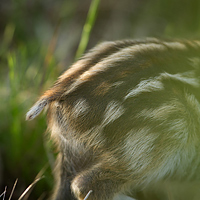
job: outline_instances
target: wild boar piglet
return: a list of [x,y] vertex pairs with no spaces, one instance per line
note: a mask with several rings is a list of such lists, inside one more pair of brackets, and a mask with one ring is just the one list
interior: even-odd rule
[[90,190],[88,200],[112,200],[117,194],[122,193],[141,199],[145,199],[144,195],[136,195],[155,185],[161,185],[167,182],[200,181],[200,74],[200,41],[194,40],[168,40],[148,39],[146,40],[128,40],[102,43],[93,48],[61,75],[53,86],[43,94],[27,114],[27,120],[34,119],[46,106],[47,110],[48,128],[51,133],[52,140],[56,142],[60,153],[57,160],[57,166],[55,170],[56,182],[55,190],[52,199],[57,200],[83,200]]

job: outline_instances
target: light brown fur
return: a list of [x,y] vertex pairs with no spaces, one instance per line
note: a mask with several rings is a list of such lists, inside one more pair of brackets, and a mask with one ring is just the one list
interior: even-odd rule
[[60,151],[56,169],[57,183],[53,199],[58,200],[66,199],[71,200],[83,200],[90,190],[92,191],[87,200],[112,200],[117,194],[122,193],[141,199],[170,199],[182,199],[181,192],[175,192],[168,185],[173,184],[181,191],[187,185],[198,185],[200,178],[200,96],[199,92],[200,86],[200,47],[198,41],[165,41],[154,39],[140,41],[119,41],[100,44],[78,61],[58,79],[54,86],[45,93],[27,114],[27,119],[33,119],[42,111],[44,107],[48,106],[48,128]]

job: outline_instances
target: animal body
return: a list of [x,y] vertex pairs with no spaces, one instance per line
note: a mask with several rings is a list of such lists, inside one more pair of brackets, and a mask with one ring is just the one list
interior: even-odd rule
[[[56,173],[57,181],[52,199],[57,200],[83,200],[89,191],[88,200],[112,200],[119,192],[140,199],[151,199],[150,195],[140,194],[144,192],[149,193],[150,188],[156,184],[159,188],[167,183],[182,183],[186,184],[197,183],[200,179],[200,69],[200,41],[146,39],[148,40],[130,40],[101,43],[92,49],[60,76],[55,85],[43,94],[27,114],[27,121],[35,118],[45,107],[47,108],[48,128],[51,133],[52,140],[56,142],[60,152],[57,162]],[[170,199],[169,194],[164,199]],[[159,195],[151,198],[155,200]]]

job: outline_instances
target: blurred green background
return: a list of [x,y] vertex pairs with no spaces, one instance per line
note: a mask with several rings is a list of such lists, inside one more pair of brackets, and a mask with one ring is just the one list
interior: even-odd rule
[[47,199],[53,186],[53,179],[52,170],[54,163],[56,152],[49,141],[48,132],[46,135],[46,125],[45,114],[41,115],[36,119],[30,122],[25,121],[25,115],[28,110],[41,94],[52,85],[58,76],[65,70],[87,49],[91,48],[97,43],[107,40],[115,40],[129,38],[143,38],[148,37],[171,38],[199,38],[200,32],[200,0],[195,0],[88,0],[0,0],[0,110],[0,195],[4,190],[7,185],[6,200],[8,198],[14,183],[17,178],[18,182],[12,199],[18,199],[24,190],[34,181],[38,174],[44,174],[44,178],[39,181],[26,199]]

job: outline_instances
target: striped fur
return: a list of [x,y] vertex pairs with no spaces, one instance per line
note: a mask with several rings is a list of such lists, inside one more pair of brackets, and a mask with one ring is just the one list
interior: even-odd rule
[[[175,181],[179,182],[183,180],[187,182],[200,180],[200,146],[200,95],[199,91],[200,85],[200,41],[163,41],[155,39],[149,39],[142,41],[134,41],[130,40],[102,43],[90,51],[78,61],[59,78],[52,88],[45,92],[27,114],[26,118],[29,120],[35,118],[46,106],[48,114],[48,127],[54,140],[57,144],[60,150],[56,175],[58,179],[53,199],[83,200],[87,193],[92,190],[88,200],[112,200],[117,193],[124,193],[130,195],[134,195],[155,185],[162,185],[166,182]],[[146,197],[138,195],[138,199],[146,199]]]

